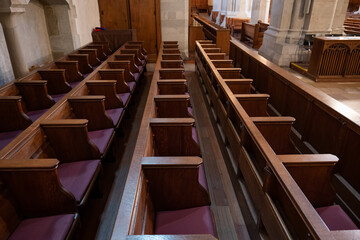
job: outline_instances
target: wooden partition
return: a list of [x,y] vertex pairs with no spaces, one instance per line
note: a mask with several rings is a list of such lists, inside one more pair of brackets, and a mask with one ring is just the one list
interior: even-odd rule
[[212,40],[216,45],[216,47],[221,48],[222,52],[223,52],[227,54],[229,53],[230,30],[229,29],[225,29],[204,18],[200,16],[196,16],[193,18],[203,26],[203,30],[206,38]]
[[[329,146],[336,137],[331,137],[337,130],[331,128],[335,120],[325,119],[326,111],[330,111],[330,106],[324,107],[326,96],[300,82],[280,68],[259,56],[238,41],[231,41],[230,58],[233,62],[233,67],[241,68],[242,78],[230,81],[221,75],[222,66],[210,59],[201,44],[197,42],[196,57],[196,70],[205,87],[210,105],[214,108],[215,116],[220,124],[232,156],[231,169],[239,180],[232,183],[240,189],[245,198],[246,207],[242,207],[250,231],[270,239],[355,239],[360,237],[360,230],[331,231],[332,227],[325,224],[321,215],[321,207],[326,206],[333,207],[334,202],[339,205],[353,221],[351,229],[358,229],[354,223],[359,226],[358,213],[352,214],[347,210],[348,205],[353,212],[358,210],[358,194],[354,189],[358,181],[352,181],[352,188],[340,173],[332,174],[333,167],[337,171],[350,162],[346,162],[340,157],[339,163],[336,156],[327,153],[338,154],[334,145]],[[307,142],[299,140],[301,129],[297,130],[299,126],[308,131],[306,136]],[[353,172],[349,175],[355,180],[358,167],[357,161],[352,161]],[[303,107],[312,114],[297,112]],[[341,138],[343,144],[337,143],[342,147],[351,147],[344,145],[345,138]],[[319,134],[322,130],[328,135],[324,138]],[[335,101],[329,99],[329,103],[337,107]],[[356,154],[357,149],[351,149],[349,153]],[[306,100],[315,108],[302,103]],[[313,117],[322,117],[313,123]],[[274,113],[280,113],[288,117],[279,116]],[[313,140],[320,140],[316,145]],[[297,90],[292,97],[291,92]],[[242,79],[246,77],[254,80]],[[251,93],[249,87],[252,82]],[[305,92],[312,89],[311,93]]]
[[244,21],[242,23],[241,33],[241,37],[240,41],[244,42],[253,48],[257,50],[261,47],[264,35],[264,33],[269,25],[261,22],[259,20],[259,22],[255,24],[251,24]]

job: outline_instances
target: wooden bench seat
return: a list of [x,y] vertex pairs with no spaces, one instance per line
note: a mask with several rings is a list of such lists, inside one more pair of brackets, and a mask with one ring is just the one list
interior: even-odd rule
[[[200,180],[202,159],[197,157],[144,157],[141,162],[143,179],[141,186],[141,194],[149,193],[148,197],[140,197],[140,206],[154,206],[151,208],[139,208],[137,215],[139,219],[143,216],[150,216],[147,221],[136,221],[135,231],[134,234],[169,234],[176,235],[180,234],[184,236],[191,234],[210,234],[216,237],[216,234],[209,205],[209,196],[203,185],[207,179]],[[186,188],[182,188],[183,184],[190,185]],[[170,184],[160,184],[165,181]],[[185,178],[179,176],[186,176]],[[153,228],[148,226],[154,226]]]
[[233,65],[233,61],[231,60],[212,60],[212,62],[216,68],[230,68],[234,67]]
[[140,78],[140,74],[138,73],[132,73],[131,70],[131,62],[129,61],[109,61],[108,60],[107,65],[104,66],[103,69],[123,69],[124,71],[124,77],[126,82],[128,83],[135,82],[135,86],[138,81],[139,83]]
[[79,49],[73,52],[73,54],[88,54],[89,64],[93,67],[97,66],[101,64],[101,60],[98,57],[98,49],[94,48],[93,49],[89,48],[82,48],[84,49]]
[[161,67],[164,68],[182,68],[184,67],[183,62],[182,60],[162,60],[161,63]]
[[157,117],[162,118],[188,118],[193,117],[192,112],[192,110],[190,106],[190,99],[189,95],[158,95],[154,97],[154,99],[157,109]]
[[168,80],[161,80],[157,81],[158,90],[158,94],[163,95],[183,94],[186,94],[188,91],[187,87],[187,83],[186,79],[172,79]]
[[140,60],[143,61],[147,62],[147,55],[144,55],[142,50],[143,48],[141,44],[135,45],[137,44],[124,44],[124,49],[134,49],[138,50],[137,55]]
[[160,77],[160,79],[185,79],[184,70],[184,68],[161,68],[163,69],[159,69]]
[[180,54],[163,54],[162,57],[163,60],[182,60],[182,58]]
[[178,44],[164,44],[163,47],[165,49],[171,48],[172,49],[177,48],[178,50],[179,46]]
[[154,150],[155,156],[201,156],[198,140],[197,134],[194,125],[195,120],[192,118],[154,118],[150,120],[150,124],[152,132],[153,132],[156,149]]
[[220,53],[221,52],[221,48],[205,48],[205,51],[208,53]]
[[[79,222],[76,203],[74,197],[68,192],[64,191],[59,183],[57,175],[57,169],[59,162],[55,159],[2,159],[0,163],[1,181],[3,182],[0,193],[1,197],[1,202],[0,219],[7,224],[2,227],[1,236],[2,239],[67,239],[71,238]],[[44,183],[43,178],[50,180]]]
[[268,24],[263,23],[259,22],[256,24],[252,24],[244,22],[242,24],[241,37],[240,41],[247,43],[253,48],[257,50],[261,47],[264,35],[264,32],[267,30]]

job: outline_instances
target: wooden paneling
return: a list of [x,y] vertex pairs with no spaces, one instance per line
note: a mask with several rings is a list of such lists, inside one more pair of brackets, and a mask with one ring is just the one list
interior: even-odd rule
[[[148,52],[150,54],[155,54],[156,56],[157,50],[157,27],[158,29],[156,18],[156,6],[157,0],[131,0],[130,3],[131,24],[131,28],[138,30],[137,31],[137,39],[140,41],[144,41],[144,47]],[[159,28],[158,31],[162,31]]]
[[120,29],[126,29],[130,28],[129,24],[128,5],[128,0],[99,0],[99,6],[100,16],[101,26],[106,28],[107,29],[111,30]]

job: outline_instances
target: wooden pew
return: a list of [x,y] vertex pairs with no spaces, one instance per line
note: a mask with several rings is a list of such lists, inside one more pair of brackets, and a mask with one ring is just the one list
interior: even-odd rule
[[101,44],[99,44],[91,43],[83,47],[83,49],[96,49],[97,51],[97,56],[99,59],[99,60],[103,61],[107,59],[107,54],[105,53],[106,49],[105,45]]
[[184,68],[161,68],[163,69],[159,69],[160,79],[185,79],[184,70]]
[[0,161],[1,184],[0,199],[1,204],[0,217],[5,224],[1,228],[1,239],[61,239],[70,239],[79,223],[76,202],[73,195],[65,190],[59,181],[58,174],[58,169],[59,161],[55,159],[10,159]]
[[[255,218],[250,218],[247,224],[261,224],[263,227],[256,229],[270,239],[310,238],[319,239],[340,239],[351,236],[360,236],[360,230],[345,230],[337,232],[330,231],[328,227],[322,220],[326,221],[320,210],[313,207],[320,207],[315,202],[321,203],[334,212],[332,204],[339,201],[334,198],[327,198],[333,194],[328,188],[333,167],[337,161],[336,157],[332,155],[320,156],[324,161],[313,155],[309,159],[318,159],[309,165],[310,160],[295,163],[298,159],[310,157],[305,155],[289,156],[290,160],[287,162],[276,155],[276,151],[288,153],[298,153],[299,149],[294,149],[294,143],[290,138],[291,126],[295,118],[284,117],[280,119],[272,117],[250,117],[247,112],[232,92],[213,64],[200,44],[197,44],[197,53],[203,56],[196,58],[197,67],[205,83],[210,81],[209,77],[217,82],[219,91],[226,96],[229,108],[233,110],[234,119],[230,119],[230,113],[227,117],[229,121],[222,125],[231,148],[240,169],[233,169],[246,188],[251,203],[247,203],[257,213]],[[215,104],[222,105],[224,104],[214,100],[218,95],[209,95],[215,109]],[[312,187],[310,183],[316,181],[317,177],[313,172],[320,172],[319,181]],[[226,129],[232,122],[232,136]],[[307,181],[307,174],[301,175],[306,170],[311,176],[311,180]],[[205,84],[209,94],[213,85]],[[321,195],[319,189],[313,190],[317,187],[321,189]],[[344,211],[339,217],[344,217]],[[205,68],[211,68],[210,72]],[[336,207],[335,212],[340,209]],[[280,138],[275,138],[277,134]]]
[[[114,60],[125,61],[123,60],[130,61],[130,70],[133,75],[138,73],[139,74],[141,75],[144,71],[142,64],[138,65],[136,63],[135,59],[136,55],[134,54],[119,54],[114,56]],[[113,60],[111,57],[109,60]]]
[[180,54],[163,54],[162,57],[163,60],[182,60],[182,58]]
[[[231,60],[212,60],[212,62],[216,68],[230,68],[234,67],[233,65],[233,61]],[[205,52],[207,52],[206,49]]]
[[222,78],[227,79],[240,79],[242,77],[241,74],[241,69],[239,68],[217,68],[218,71],[222,77]]
[[230,27],[230,32],[231,36],[234,36],[234,33],[239,32],[241,32],[242,28],[242,24],[243,22],[248,23],[250,22],[250,19],[244,18],[232,18],[232,21]]
[[157,81],[158,91],[159,94],[162,95],[184,94],[187,92],[187,87],[186,80],[184,79],[171,79],[169,80],[161,80]]
[[189,95],[158,95],[154,97],[154,99],[157,110],[157,114],[156,116],[160,118],[188,118],[193,117],[192,112],[192,110],[190,106],[190,99]]
[[[198,157],[144,157],[141,162],[141,191],[139,197],[139,207],[136,216],[134,229],[132,233],[136,235],[149,234],[154,234],[158,235],[167,234],[179,234],[187,239],[186,234],[216,234],[213,226],[210,208],[209,207],[210,201],[208,193],[198,179],[200,172],[199,167],[202,163],[202,159]],[[175,225],[170,223],[167,219],[171,218],[171,214],[176,214],[178,220]],[[183,213],[188,216],[188,220],[184,222],[182,218]],[[195,217],[195,212],[200,212],[199,217]],[[207,239],[214,239],[210,235]],[[183,188],[184,184],[190,187]],[[195,222],[198,227],[194,227]],[[162,184],[165,182],[169,184]]]
[[[112,239],[118,239],[138,237],[143,238],[161,238],[165,236],[175,240],[179,235],[183,239],[213,239],[215,234],[213,223],[211,219],[211,212],[209,208],[209,197],[201,159],[199,158],[201,154],[193,118],[187,118],[189,95],[155,95],[164,90],[180,94],[186,90],[186,81],[183,75],[184,68],[175,69],[161,69],[161,61],[163,52],[161,47],[147,101],[136,148],[132,161],[133,165],[128,175],[124,195],[131,202],[131,206],[121,202],[116,222],[112,234]],[[189,221],[176,223],[178,230],[163,228],[162,219],[165,210],[180,212],[178,220],[182,221],[181,212],[189,211]],[[181,189],[184,182],[178,178],[178,174],[186,175],[187,181],[194,182],[191,196],[180,199]],[[203,232],[195,231],[186,224],[194,221],[203,226],[203,223],[211,228]],[[206,214],[200,219],[192,216],[193,207],[200,207]],[[181,79],[165,79],[173,74],[180,75]],[[195,200],[194,196],[200,196],[201,203],[187,198],[189,197]],[[175,108],[173,104],[180,105],[181,109]],[[163,180],[170,184],[160,184]],[[163,89],[161,84],[168,84]],[[162,73],[165,80],[160,79]],[[162,236],[153,234],[168,234]],[[171,107],[171,111],[165,110]],[[174,84],[177,88],[172,88]],[[171,114],[171,118],[166,118]]]
[[182,68],[184,67],[183,62],[182,60],[162,60],[161,63],[161,67],[164,68]]
[[209,53],[208,56],[210,59],[215,60],[225,60],[226,54],[224,53]]
[[267,30],[268,24],[266,24],[259,22],[256,24],[252,24],[244,22],[242,24],[241,37],[240,41],[247,43],[253,48],[257,50],[261,47],[263,39],[264,33]]

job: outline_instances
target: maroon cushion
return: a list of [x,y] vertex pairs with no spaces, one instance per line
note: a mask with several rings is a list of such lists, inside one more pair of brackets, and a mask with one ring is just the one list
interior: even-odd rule
[[21,240],[25,239],[50,240],[61,240],[65,239],[74,221],[75,214],[63,214],[65,215],[60,215],[38,218],[33,218],[22,221],[12,234],[8,240],[17,240],[17,239]]
[[63,98],[66,94],[67,93],[65,93],[61,94],[51,95],[51,96],[55,102],[57,102]]
[[358,229],[357,227],[350,218],[343,210],[339,205],[331,205],[333,206],[328,206],[324,207],[316,208],[316,210],[329,229],[329,230],[333,231],[340,230],[353,230]]
[[42,110],[30,111],[26,113],[30,119],[34,122],[35,121],[45,113],[48,109],[40,109]]
[[75,82],[71,82],[68,84],[72,87],[70,88],[75,88],[80,82],[81,81],[77,81]]
[[130,93],[122,93],[118,94],[118,95],[121,99],[125,107],[127,105],[129,100],[130,100]]
[[81,202],[82,199],[93,177],[95,172],[100,165],[100,160],[86,160],[84,161],[80,161],[60,164],[58,168],[58,173],[60,181],[64,188],[73,194],[77,202]]
[[113,127],[108,129],[106,129],[94,131],[90,131],[89,130],[88,135],[92,143],[94,143],[99,149],[101,154],[103,154],[105,151],[106,147],[108,144],[114,131]]
[[190,107],[187,108],[189,114],[191,115],[189,116],[193,116],[192,108]]
[[19,130],[15,131],[5,132],[0,132],[0,150],[4,148],[6,146],[22,132],[24,130]]
[[198,137],[196,130],[196,128],[194,127],[192,127],[192,138],[193,138],[195,142],[199,144]]
[[200,184],[201,185],[207,190],[208,190],[207,186],[207,182],[204,168],[204,167],[202,163],[199,167],[199,171],[198,180]]
[[215,231],[213,223],[212,217],[209,206],[204,206],[202,207],[198,207],[180,210],[172,211],[161,211],[156,213],[155,234],[211,234],[215,237]]
[[140,75],[139,73],[133,73],[133,75],[135,79],[136,82],[139,81]]
[[106,110],[106,114],[108,114],[111,118],[112,119],[115,126],[116,126],[118,122],[123,111],[123,108],[117,108],[113,109],[110,109]]
[[134,81],[130,81],[132,82],[127,82],[127,83],[130,88],[131,93],[134,89],[136,84],[136,82]]

